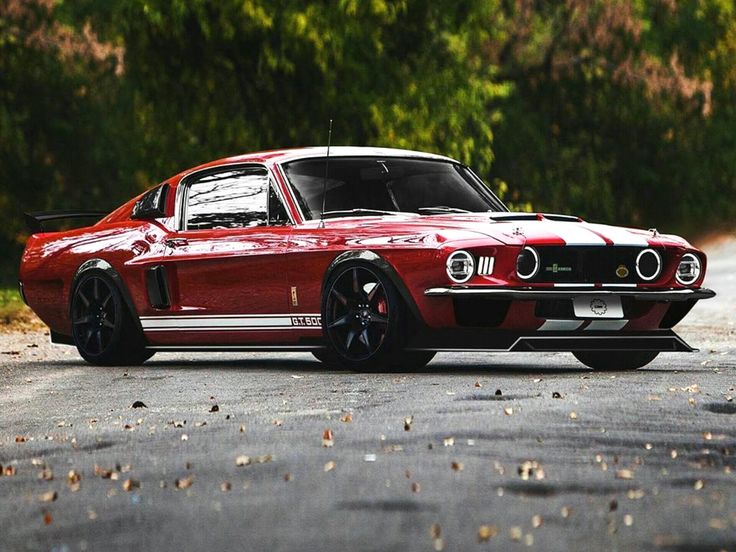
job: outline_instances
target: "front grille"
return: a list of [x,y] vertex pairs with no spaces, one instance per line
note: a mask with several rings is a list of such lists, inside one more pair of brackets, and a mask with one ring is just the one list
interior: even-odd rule
[[642,282],[636,271],[636,257],[646,247],[612,246],[540,246],[535,248],[540,256],[540,269],[531,282],[572,283],[605,283],[632,284]]

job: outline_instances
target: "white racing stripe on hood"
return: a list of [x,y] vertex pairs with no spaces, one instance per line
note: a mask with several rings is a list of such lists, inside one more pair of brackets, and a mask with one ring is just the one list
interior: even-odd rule
[[604,236],[613,242],[613,245],[622,246],[641,246],[646,247],[649,245],[646,237],[634,233],[624,228],[605,225],[590,225],[590,228]]
[[555,234],[563,240],[566,245],[572,245],[576,246],[589,245],[597,246],[600,245],[606,245],[606,241],[596,234],[588,230],[583,224],[579,223],[549,222],[547,228],[550,232]]

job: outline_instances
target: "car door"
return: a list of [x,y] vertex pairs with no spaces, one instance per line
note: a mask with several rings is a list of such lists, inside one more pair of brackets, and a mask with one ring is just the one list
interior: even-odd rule
[[265,166],[248,164],[208,170],[184,179],[178,198],[179,228],[165,239],[167,247],[166,265],[176,313],[147,322],[149,332],[159,328],[159,342],[198,344],[266,344],[288,341],[290,321],[285,255],[291,225],[279,195]]

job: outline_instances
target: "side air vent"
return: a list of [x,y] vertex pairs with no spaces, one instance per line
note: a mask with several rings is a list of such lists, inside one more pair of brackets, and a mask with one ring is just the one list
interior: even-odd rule
[[153,308],[160,309],[165,309],[171,306],[170,298],[167,280],[166,268],[160,265],[147,270],[145,275],[146,281],[146,285],[150,304]]

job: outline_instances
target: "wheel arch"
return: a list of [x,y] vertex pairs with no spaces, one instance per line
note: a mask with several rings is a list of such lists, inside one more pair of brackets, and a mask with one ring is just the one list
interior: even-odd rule
[[323,297],[326,290],[326,286],[333,272],[340,267],[347,263],[365,263],[381,271],[393,284],[409,310],[417,322],[424,325],[424,319],[414,299],[396,270],[386,259],[377,253],[371,250],[353,250],[344,252],[337,256],[330,264],[325,272],[321,288]]
[[118,288],[133,320],[138,330],[143,331],[139,316],[130,295],[126,285],[120,275],[111,264],[103,259],[96,258],[85,261],[77,270],[74,276],[70,290],[69,312],[70,320],[72,315],[71,310],[72,299],[76,290],[78,284],[82,276],[91,271],[101,272],[109,277]]

